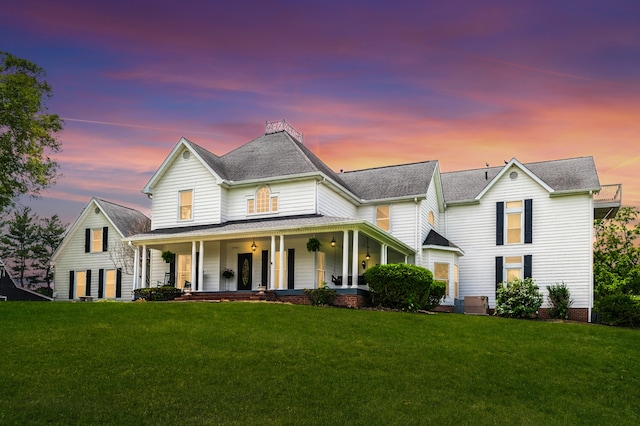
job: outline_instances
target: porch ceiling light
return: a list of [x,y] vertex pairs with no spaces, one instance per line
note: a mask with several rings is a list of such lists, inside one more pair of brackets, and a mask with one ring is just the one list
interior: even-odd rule
[[333,235],[331,242],[331,246],[333,247],[337,246],[336,245],[335,235]]
[[367,260],[371,259],[370,258],[369,247],[368,236],[367,238],[367,252],[365,258]]
[[255,243],[255,239],[254,239],[252,244],[251,247],[252,251],[256,251],[257,247]]

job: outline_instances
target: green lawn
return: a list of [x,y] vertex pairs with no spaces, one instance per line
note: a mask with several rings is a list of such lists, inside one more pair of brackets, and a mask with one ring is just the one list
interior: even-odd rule
[[640,331],[583,324],[557,323],[447,314],[431,315],[337,309],[262,303],[0,303],[0,424],[363,424],[616,424],[640,424]]

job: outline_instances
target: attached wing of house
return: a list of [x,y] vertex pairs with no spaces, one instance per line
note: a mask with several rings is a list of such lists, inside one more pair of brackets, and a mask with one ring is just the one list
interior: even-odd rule
[[56,300],[80,300],[90,298],[103,299],[131,300],[134,277],[134,262],[136,248],[125,243],[123,238],[148,230],[150,225],[149,218],[139,211],[97,198],[92,198],[66,233],[63,241],[52,257],[55,267],[54,276]]

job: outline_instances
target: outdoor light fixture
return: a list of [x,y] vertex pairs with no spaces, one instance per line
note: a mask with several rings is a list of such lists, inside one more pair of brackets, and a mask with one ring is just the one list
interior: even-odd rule
[[257,247],[255,243],[255,239],[254,239],[252,244],[251,247],[252,251],[256,251]]
[[367,252],[365,258],[367,260],[369,260],[371,256],[370,257],[369,249],[368,236],[367,239]]
[[331,241],[331,246],[334,247],[336,246],[335,234],[334,236],[333,234],[333,237]]

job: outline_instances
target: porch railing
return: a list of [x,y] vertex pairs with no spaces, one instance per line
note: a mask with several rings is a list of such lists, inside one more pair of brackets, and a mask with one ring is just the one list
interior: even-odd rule
[[622,195],[622,184],[611,184],[607,185],[602,185],[600,191],[594,195],[594,204],[598,205],[599,204],[621,203]]

